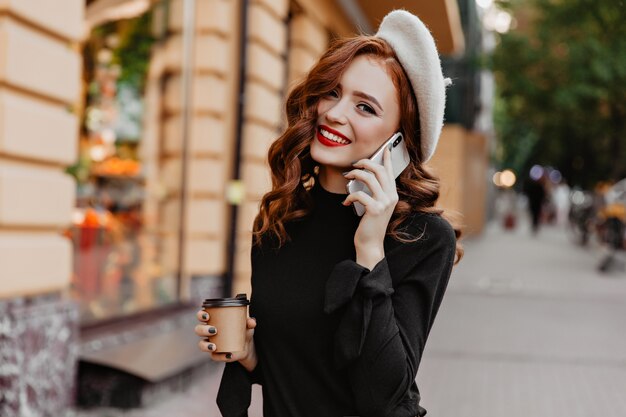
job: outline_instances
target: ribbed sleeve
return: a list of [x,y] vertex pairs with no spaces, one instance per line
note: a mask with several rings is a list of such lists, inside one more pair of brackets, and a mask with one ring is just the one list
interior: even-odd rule
[[217,404],[223,417],[248,417],[248,411],[251,401],[251,390],[253,383],[261,384],[261,374],[260,363],[252,372],[248,372],[239,362],[234,362],[230,363],[226,363],[220,384],[217,397]]
[[360,356],[369,324],[375,300],[380,300],[393,294],[392,282],[386,263],[386,258],[376,265],[372,271],[350,260],[343,261],[334,268],[327,282],[324,311],[330,314],[345,306],[346,310],[343,314],[335,336],[334,355],[335,364],[340,368],[346,366]]
[[[324,310],[329,314],[336,313],[340,314],[340,324],[335,334],[334,347],[335,365],[341,368],[348,367],[353,394],[361,417],[377,417],[386,416],[401,417],[415,415],[415,406],[407,408],[404,403],[414,382],[427,337],[444,294],[453,264],[455,249],[455,239],[453,229],[444,221],[430,222],[421,240],[401,245],[380,262],[370,271],[352,261],[344,261],[336,265],[328,279]],[[418,413],[425,414],[425,409],[419,408]]]
[[233,363],[226,363],[217,396],[217,404],[223,417],[247,417],[249,408],[251,401],[251,392],[252,380],[250,375],[245,368],[237,362]]

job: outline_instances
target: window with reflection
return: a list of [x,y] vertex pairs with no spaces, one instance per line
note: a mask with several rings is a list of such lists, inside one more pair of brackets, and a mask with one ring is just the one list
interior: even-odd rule
[[87,5],[87,21],[90,31],[84,45],[84,90],[78,162],[68,170],[75,177],[77,185],[76,204],[72,226],[68,233],[74,244],[74,271],[71,290],[81,309],[81,322],[86,324],[164,307],[178,302],[178,282],[180,274],[177,246],[180,236],[180,188],[182,180],[182,158],[164,173],[165,157],[160,144],[164,94],[169,69],[164,65],[165,41],[169,34],[167,24],[168,15],[167,2],[96,0]]

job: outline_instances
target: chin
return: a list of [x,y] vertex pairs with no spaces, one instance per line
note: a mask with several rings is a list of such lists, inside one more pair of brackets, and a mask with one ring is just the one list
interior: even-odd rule
[[352,169],[352,162],[358,159],[358,158],[354,156],[350,150],[345,147],[327,147],[319,143],[316,138],[310,146],[310,157],[319,165],[331,167],[345,171]]
[[328,152],[327,150],[322,148],[318,145],[319,146],[312,145],[310,151],[311,158],[318,164],[323,165],[335,165],[340,162],[336,156],[337,155],[329,155],[333,152]]

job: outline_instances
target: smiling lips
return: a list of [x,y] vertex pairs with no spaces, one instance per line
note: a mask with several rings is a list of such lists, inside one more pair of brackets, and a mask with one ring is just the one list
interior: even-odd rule
[[352,142],[339,132],[332,129],[326,126],[318,126],[317,134],[317,138],[319,142],[326,146],[333,147],[349,145]]

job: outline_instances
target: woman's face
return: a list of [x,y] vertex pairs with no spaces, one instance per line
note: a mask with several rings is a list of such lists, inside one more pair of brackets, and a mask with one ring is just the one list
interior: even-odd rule
[[391,78],[376,58],[363,55],[355,58],[343,74],[337,87],[329,94],[321,98],[317,106],[318,117],[316,134],[311,144],[311,157],[322,166],[344,170],[352,169],[351,164],[359,159],[368,158],[388,139],[398,130],[400,119],[400,110],[397,99],[397,93]]

